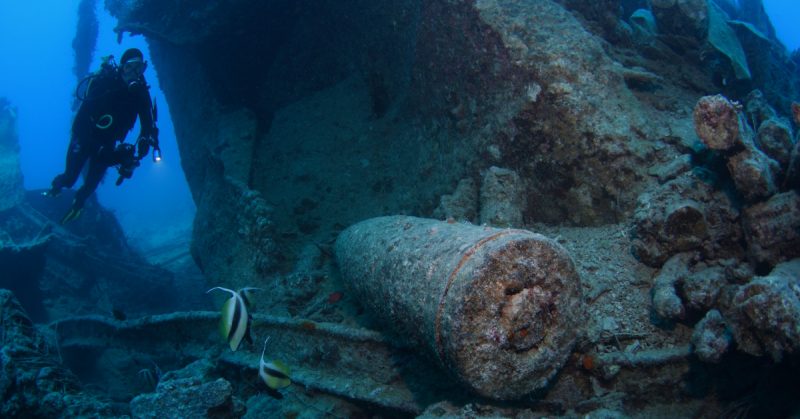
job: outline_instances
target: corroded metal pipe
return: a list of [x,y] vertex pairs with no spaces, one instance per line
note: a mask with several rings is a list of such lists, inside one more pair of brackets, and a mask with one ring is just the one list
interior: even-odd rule
[[497,399],[516,399],[544,387],[565,362],[572,349],[583,314],[579,276],[567,251],[552,239],[525,230],[500,229],[402,216],[372,218],[354,225],[342,232],[336,242],[335,253],[344,279],[356,297],[382,321],[408,343],[424,349],[460,381],[481,395]]

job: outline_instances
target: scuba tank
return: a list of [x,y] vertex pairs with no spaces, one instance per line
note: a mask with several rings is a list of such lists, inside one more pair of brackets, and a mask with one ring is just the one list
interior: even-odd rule
[[109,55],[101,58],[101,62],[100,69],[85,77],[79,81],[75,91],[75,96],[78,102],[90,101],[98,99],[109,92],[104,92],[98,95],[92,93],[91,88],[93,83],[99,78],[114,77],[116,76],[118,67],[113,55]]

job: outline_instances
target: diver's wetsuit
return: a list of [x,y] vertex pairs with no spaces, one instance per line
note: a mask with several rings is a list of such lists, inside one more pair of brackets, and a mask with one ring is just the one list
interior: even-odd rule
[[125,140],[126,135],[133,128],[138,114],[141,127],[140,137],[155,137],[157,133],[152,112],[152,103],[146,82],[141,78],[129,87],[115,69],[108,69],[91,79],[87,88],[86,95],[79,108],[72,125],[71,139],[67,153],[65,172],[53,178],[51,191],[57,194],[61,188],[73,186],[86,162],[89,161],[88,171],[83,184],[75,194],[73,208],[82,208],[85,201],[96,189],[108,168],[122,162],[126,157],[122,151],[115,150],[116,144]]

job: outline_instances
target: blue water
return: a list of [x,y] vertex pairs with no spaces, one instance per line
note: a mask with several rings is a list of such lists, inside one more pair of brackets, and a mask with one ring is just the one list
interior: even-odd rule
[[800,27],[797,26],[800,24],[800,1],[796,0],[764,0],[763,2],[766,10],[776,30],[777,35],[790,52],[800,48]]

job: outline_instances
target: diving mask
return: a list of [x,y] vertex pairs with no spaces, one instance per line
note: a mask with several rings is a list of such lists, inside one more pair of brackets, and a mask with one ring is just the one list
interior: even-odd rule
[[127,61],[122,65],[122,73],[123,77],[132,79],[137,78],[142,76],[148,64],[141,59],[135,58]]

